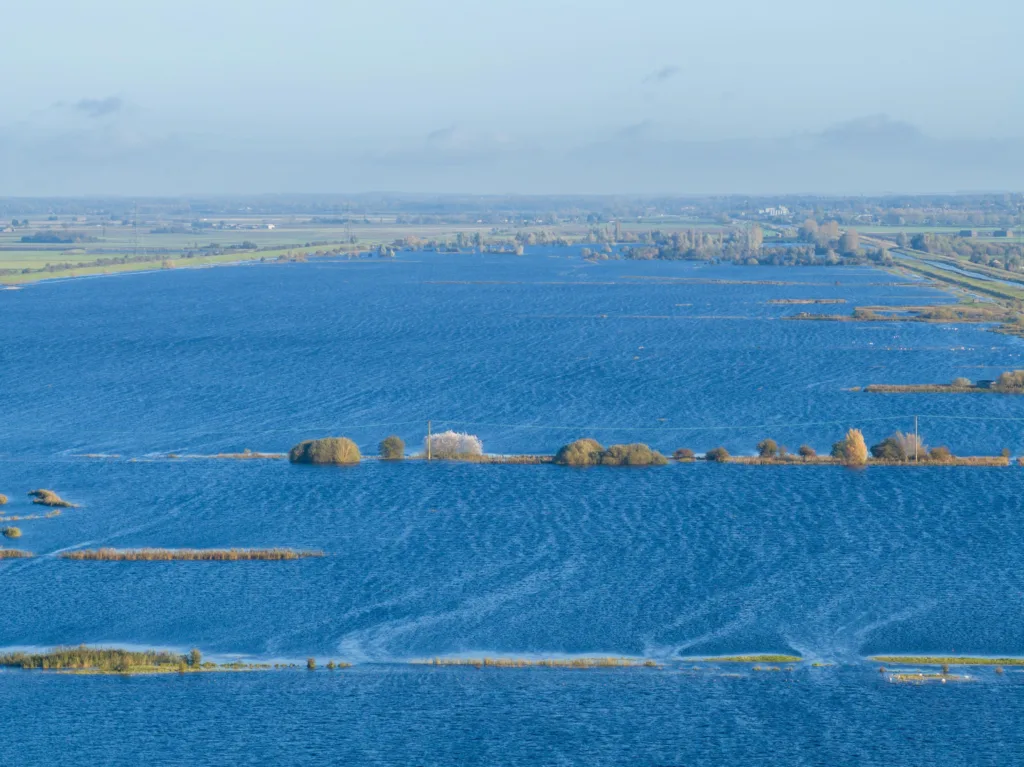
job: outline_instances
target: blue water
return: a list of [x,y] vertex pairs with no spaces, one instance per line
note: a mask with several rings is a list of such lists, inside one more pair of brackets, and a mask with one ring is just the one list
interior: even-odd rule
[[[1020,748],[1024,673],[971,670],[971,683],[912,687],[891,684],[866,657],[881,653],[1024,654],[1024,528],[1020,521],[1021,469],[777,468],[678,464],[653,470],[369,462],[350,468],[164,457],[232,450],[284,450],[301,438],[346,433],[368,453],[392,431],[418,446],[429,420],[478,433],[491,452],[546,452],[577,436],[749,453],[763,436],[824,451],[850,426],[863,426],[870,442],[919,419],[925,440],[964,453],[1024,452],[1020,398],[1000,395],[870,395],[843,390],[857,385],[991,377],[1021,364],[1024,342],[966,324],[785,322],[798,310],[847,312],[858,304],[949,302],[944,293],[866,268],[777,268],[617,262],[586,264],[558,249],[524,257],[404,254],[398,260],[245,266],[57,282],[0,294],[0,487],[12,499],[4,514],[33,514],[26,490],[48,486],[82,505],[56,518],[18,522],[36,559],[0,562],[5,588],[0,647],[81,643],[200,649],[217,659],[350,661],[353,669],[124,679],[0,671],[8,733],[0,749],[3,764],[270,763],[463,764],[1008,764]],[[324,549],[326,558],[280,563],[76,563],[53,556],[65,548],[107,546],[288,546]],[[654,657],[662,668],[591,671],[439,669],[407,665],[409,660],[445,655],[559,656],[580,654]],[[695,655],[788,651],[831,666],[774,672],[693,663]],[[771,306],[770,298],[847,298],[847,306]]]

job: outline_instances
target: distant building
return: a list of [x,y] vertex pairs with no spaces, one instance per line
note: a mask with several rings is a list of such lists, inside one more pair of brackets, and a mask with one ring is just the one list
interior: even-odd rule
[[792,212],[785,206],[775,206],[758,210],[759,215],[775,218],[781,218],[789,216]]

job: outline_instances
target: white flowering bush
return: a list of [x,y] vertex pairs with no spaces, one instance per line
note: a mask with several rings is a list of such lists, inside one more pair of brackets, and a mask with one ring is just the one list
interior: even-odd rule
[[432,457],[441,459],[454,458],[465,455],[483,455],[482,441],[477,436],[450,430],[445,432],[434,434],[425,439],[425,446]]

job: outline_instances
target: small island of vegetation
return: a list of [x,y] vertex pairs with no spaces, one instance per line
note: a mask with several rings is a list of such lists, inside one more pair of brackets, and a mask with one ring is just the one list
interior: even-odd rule
[[304,441],[293,447],[289,453],[289,460],[293,463],[324,465],[343,465],[358,464],[362,458],[360,452],[353,440],[343,437],[329,437],[325,438]]
[[9,538],[21,538],[22,532],[20,528],[13,526],[7,526],[0,529],[0,533],[2,533],[4,537]]
[[74,508],[75,505],[63,499],[56,493],[50,490],[44,489],[38,489],[29,492],[28,495],[34,498],[33,503],[50,507]]
[[589,657],[538,659],[506,658],[442,658],[436,657],[432,659],[411,661],[411,665],[426,665],[446,667],[460,667],[467,666],[479,669],[485,668],[531,668],[535,667],[548,668],[583,669],[608,668],[632,668],[636,667],[657,668],[657,664],[654,660],[622,657]]
[[556,454],[553,462],[560,465],[580,467],[601,465],[608,466],[661,466],[669,463],[664,455],[641,443],[611,445],[606,449],[594,439],[584,438],[565,445]]
[[221,664],[203,661],[201,652],[194,648],[187,654],[179,654],[166,651],[133,651],[115,648],[92,648],[82,645],[77,647],[58,647],[43,653],[15,652],[0,654],[0,667],[11,667],[26,670],[38,670],[77,674],[117,674],[128,675],[143,674],[248,671],[271,669],[270,664],[248,664],[236,662]]
[[965,377],[956,377],[948,384],[908,384],[904,385],[890,384],[870,384],[862,390],[869,393],[979,393],[1024,394],[1024,370],[1015,370],[1002,373],[997,379],[973,382]]
[[6,505],[7,504],[9,499],[6,495],[0,494],[0,506]]
[[34,557],[34,553],[22,550],[5,548],[0,548],[0,559],[21,559]]
[[405,443],[401,438],[395,435],[390,435],[380,442],[379,447],[379,453],[382,460],[400,460],[405,458]]

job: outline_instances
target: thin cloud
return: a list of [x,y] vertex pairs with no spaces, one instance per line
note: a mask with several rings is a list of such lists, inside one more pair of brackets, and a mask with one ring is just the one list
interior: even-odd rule
[[115,96],[112,96],[101,99],[81,99],[72,106],[76,111],[92,118],[96,118],[115,113],[121,110],[124,104],[121,98]]
[[680,71],[678,67],[673,65],[667,65],[650,74],[643,79],[644,84],[650,83],[657,84],[667,81],[677,75]]

